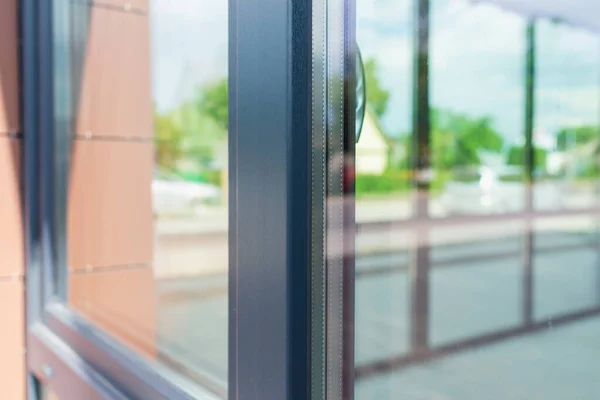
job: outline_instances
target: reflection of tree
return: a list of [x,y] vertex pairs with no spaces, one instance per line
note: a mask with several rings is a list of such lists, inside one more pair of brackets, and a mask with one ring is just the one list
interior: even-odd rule
[[222,126],[211,116],[200,109],[193,101],[182,106],[176,112],[177,121],[181,124],[183,132],[182,141],[183,156],[202,169],[210,168],[210,164],[214,161],[216,146],[226,139],[226,132]]
[[[507,159],[506,164],[513,166],[525,166],[525,151],[524,146],[512,146],[509,150],[507,154]],[[545,149],[539,148],[534,148],[534,169],[541,168],[541,169],[545,168],[548,153]]]
[[[431,184],[432,191],[438,190],[444,186],[452,170],[462,167],[482,165],[483,154],[492,154],[501,155],[504,147],[504,137],[494,128],[493,120],[489,117],[475,117],[440,109],[430,109],[431,127],[431,150],[432,166],[435,170],[434,180]],[[360,189],[365,193],[391,192],[409,189],[408,180],[410,175],[409,168],[409,159],[412,155],[411,150],[411,143],[413,139],[410,134],[403,134],[393,141],[408,151],[404,152],[405,157],[389,165],[388,171],[382,176],[358,177],[366,182],[357,182],[357,190]]]
[[370,57],[364,64],[367,102],[369,106],[375,113],[378,118],[381,118],[386,112],[390,95],[389,91],[383,88],[379,80],[378,65],[376,60]]
[[157,164],[169,170],[175,169],[177,160],[182,156],[182,130],[171,113],[162,115],[155,112],[154,116],[155,124],[155,141],[156,153],[155,155]]
[[192,99],[181,103],[178,107],[166,113],[154,112],[155,132],[156,162],[161,166],[170,170],[178,170],[180,162],[185,161],[191,165],[195,165],[197,170],[204,170],[211,169],[217,152],[226,143],[228,123],[227,86],[227,80],[223,79],[212,83],[200,89]]
[[[493,120],[489,117],[473,117],[440,109],[431,109],[430,117],[431,121],[432,160],[434,168],[443,169],[449,169],[462,166],[476,166],[481,164],[481,152],[501,153],[505,141],[502,136],[493,126]],[[365,61],[364,65],[365,73],[367,102],[369,106],[375,113],[377,118],[381,118],[387,111],[390,94],[389,90],[385,89],[379,80],[379,67],[376,59],[370,58]],[[409,150],[411,139],[409,135],[404,135],[397,140]],[[405,159],[398,165],[390,166],[394,168],[402,168],[408,165]]]
[[[504,146],[504,137],[493,127],[493,120],[488,117],[472,117],[462,114],[455,113],[447,110],[431,109],[431,139],[432,147],[431,151],[432,167],[438,170],[450,170],[457,167],[472,166],[478,166],[482,164],[482,153],[500,154]],[[412,139],[409,134],[401,135],[397,140],[405,148],[409,150]],[[404,159],[398,164],[391,167],[403,169],[409,165],[408,160]],[[409,151],[405,154],[410,157]]]
[[209,116],[226,131],[228,128],[228,90],[227,79],[223,79],[214,82],[204,87],[199,93],[195,102],[197,105],[199,110]]
[[588,143],[592,140],[597,138],[600,133],[597,126],[580,126],[576,127],[564,128],[560,130],[557,136],[557,146],[560,151],[563,151],[571,149],[576,146]]
[[432,151],[433,166],[438,169],[451,169],[456,167],[481,165],[481,152],[500,153],[505,142],[502,136],[493,126],[493,120],[488,117],[473,117],[444,110],[431,110],[431,133],[433,146]]

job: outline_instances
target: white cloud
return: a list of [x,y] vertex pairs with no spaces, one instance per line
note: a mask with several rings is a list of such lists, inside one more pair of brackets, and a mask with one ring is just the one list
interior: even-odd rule
[[550,132],[554,132],[563,127],[588,124],[597,124],[600,111],[600,39],[586,31],[563,25],[559,25],[548,22],[541,22],[538,26],[536,37],[537,53],[536,125]]
[[152,76],[154,97],[159,109],[169,109],[190,95],[201,84],[227,75],[228,41],[228,4],[226,0],[154,0],[150,2],[151,7],[150,12],[152,47]]
[[378,35],[371,31],[366,31],[358,35],[358,42],[364,58],[376,58],[380,66],[386,69],[395,70],[406,68],[410,68],[412,64],[412,43],[410,39],[407,35],[393,35],[384,36]]
[[464,0],[438,0],[433,3],[431,25],[430,63],[431,101],[433,106],[447,109],[475,116],[489,116],[493,118],[496,127],[507,137],[515,137],[521,134],[523,123],[523,72],[525,56],[525,24],[523,19],[518,15],[504,11],[495,6],[487,4],[477,4]]
[[[476,2],[465,0],[432,0],[430,32],[431,100],[433,106],[447,108],[473,115],[491,115],[497,126],[508,138],[521,136],[523,127],[526,16],[484,1]],[[536,75],[538,87],[536,102],[537,112],[536,125],[552,132],[562,126],[597,122],[600,104],[598,92],[600,88],[600,38],[588,30],[542,22],[538,24],[536,40],[538,71]],[[358,0],[358,40],[365,57],[375,57],[379,62],[382,82],[391,92],[388,114],[384,118],[384,124],[392,132],[409,129],[411,116],[412,30],[412,12],[406,2],[397,2],[395,11],[389,1]],[[378,20],[385,22],[395,21],[395,30],[379,26],[374,22]],[[511,1],[497,0],[497,4],[507,5]],[[566,19],[575,21],[572,11]],[[584,9],[583,3],[579,0],[577,8]],[[543,11],[549,12],[555,5],[551,5]]]
[[538,107],[537,112],[536,125],[550,132],[554,132],[566,126],[589,125],[598,124],[599,120],[600,106],[600,95],[598,85],[591,85],[587,87],[557,88],[540,88],[537,92],[537,101]]
[[390,24],[403,23],[412,19],[413,0],[357,0],[356,5],[358,24],[382,26],[381,25],[389,26]]
[[442,0],[433,3],[431,29],[431,61],[436,68],[453,68],[457,63],[460,68],[465,65],[484,64],[487,56],[502,57],[524,56],[525,40],[525,25],[523,19],[516,14],[502,11],[497,7],[485,4],[474,5],[465,0]]
[[556,24],[544,19],[536,25],[536,44],[539,57],[543,57],[547,62],[551,61],[556,63],[565,62],[574,62],[591,64],[595,65],[598,61],[598,57],[600,50],[600,39],[597,35],[585,30],[575,28],[562,24]]
[[412,47],[412,17],[413,13],[412,0],[357,0],[357,40],[364,58],[373,58],[377,60],[382,84],[391,92],[387,113],[382,122],[390,133],[406,132],[410,127],[410,118],[411,110],[410,99],[411,95]]
[[[592,22],[600,29],[600,20],[596,21],[600,5],[597,0],[482,0],[477,4],[467,0],[432,0],[431,37],[432,104],[478,115],[492,114],[502,131],[509,135],[518,135],[522,128],[524,41],[525,20],[523,16],[503,10],[492,3],[531,13],[545,14],[558,13],[570,21],[585,23],[588,27]],[[185,98],[196,86],[227,74],[227,0],[151,0],[152,59],[154,95],[160,108],[168,108]],[[549,128],[597,120],[599,103],[597,94],[600,72],[600,40],[589,32],[543,23],[538,25],[538,66],[543,67],[538,74],[539,100],[537,125]],[[382,83],[391,91],[389,111],[383,122],[390,132],[407,131],[410,126],[411,113],[413,38],[413,0],[357,0],[357,39],[365,58],[375,57],[379,62]],[[569,73],[568,63],[577,64]]]

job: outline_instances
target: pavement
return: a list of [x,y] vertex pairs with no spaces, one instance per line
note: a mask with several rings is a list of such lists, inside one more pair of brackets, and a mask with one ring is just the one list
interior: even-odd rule
[[355,388],[355,399],[360,400],[562,400],[568,399],[595,400],[600,392],[600,382],[597,378],[597,372],[600,367],[600,318],[592,318],[558,328],[550,328],[539,333],[524,336],[448,356],[426,364],[417,365],[398,371],[392,371],[367,379],[358,381]]
[[[415,399],[442,400],[497,399],[593,399],[600,387],[590,371],[600,366],[599,320],[585,320],[555,329],[550,322],[556,316],[585,309],[598,305],[599,255],[590,245],[596,237],[587,232],[565,232],[544,230],[537,235],[536,251],[533,256],[534,276],[534,320],[549,321],[548,330],[444,357],[435,361],[359,380],[356,385],[357,399]],[[522,304],[522,235],[509,235],[471,242],[463,241],[432,246],[430,280],[430,341],[435,346],[518,325]],[[197,374],[221,387],[227,387],[227,277],[221,274],[192,278],[158,280],[158,311],[159,345],[161,352]],[[409,252],[358,255],[356,271],[367,271],[387,266],[399,267],[385,273],[364,274],[356,280],[356,364],[360,365],[407,353],[409,349],[409,270],[401,267],[409,263]],[[556,246],[566,243],[583,247],[562,250]],[[507,252],[507,257],[484,259],[486,255]]]
[[[158,218],[155,222],[154,270],[156,279],[183,279],[187,277],[222,275],[226,275],[228,266],[228,216],[226,206],[207,208],[204,213],[176,218]],[[359,227],[356,242],[356,249],[359,254],[376,254],[403,251],[414,246],[414,226],[409,222],[412,215],[411,198],[405,195],[400,195],[356,201],[356,221]],[[496,218],[494,222],[485,222],[467,226],[442,224],[447,214],[439,198],[432,198],[429,207],[433,219],[428,224],[429,234],[424,245],[434,247],[452,243],[479,242],[520,235],[526,230],[523,220],[504,220]],[[569,216],[537,219],[531,229],[535,232],[586,232],[595,231],[600,215],[597,220],[588,215],[577,217]],[[374,230],[360,228],[388,221],[398,221],[394,226]],[[573,208],[581,208],[583,203],[590,207],[589,201],[580,198],[572,203]],[[407,221],[405,227],[401,221]]]
[[[461,352],[432,361],[358,380],[356,384],[356,399],[396,399],[459,400],[482,399],[596,399],[600,386],[589,372],[600,366],[599,328],[600,319],[579,321],[557,329],[552,326],[553,317],[597,306],[600,296],[600,259],[597,230],[599,217],[593,214],[537,218],[529,228],[523,219],[484,221],[463,226],[441,223],[447,214],[438,199],[432,197],[429,210],[432,217],[427,235],[416,243],[414,226],[409,223],[412,213],[411,200],[406,195],[356,201],[356,217],[359,228],[356,239],[356,362],[359,366],[409,353],[411,253],[416,246],[429,248],[430,258],[430,345],[437,346],[520,325],[523,295],[524,234],[534,232],[533,257],[533,316],[536,321],[549,321],[548,330]],[[227,382],[227,297],[228,239],[226,206],[183,218],[162,218],[155,221],[155,274],[158,296],[158,342],[161,355],[224,393]],[[589,207],[588,201],[579,199],[572,207]],[[389,221],[400,221],[392,225],[384,225]]]

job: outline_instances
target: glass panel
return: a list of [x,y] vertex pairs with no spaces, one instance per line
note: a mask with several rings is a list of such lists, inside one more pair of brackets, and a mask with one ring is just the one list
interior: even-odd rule
[[[356,231],[346,233],[355,237],[355,399],[594,399],[600,388],[589,369],[600,356],[594,340],[600,321],[600,234],[596,208],[598,201],[598,131],[600,124],[600,24],[583,16],[600,8],[583,1],[566,8],[554,1],[389,0],[376,2],[357,0],[357,39],[366,67],[367,107],[385,110],[372,114],[389,150],[384,172],[363,174],[366,144],[360,142],[374,133],[364,129],[356,146]],[[405,179],[390,180],[391,169],[406,170]],[[403,155],[401,168],[392,162],[392,151]]]
[[561,217],[541,219],[534,223],[535,245],[533,260],[534,292],[534,318],[539,321],[546,321],[551,325],[553,319],[586,311],[598,307],[600,300],[600,283],[599,252],[598,219],[588,217]]
[[493,214],[522,211],[524,206],[524,183],[525,173],[522,160],[510,154],[523,148],[524,103],[523,72],[525,57],[525,20],[519,15],[503,11],[496,6],[485,4],[474,6],[465,1],[438,0],[430,2],[430,65],[429,76],[430,90],[431,156],[434,178],[431,186],[429,211],[435,217],[471,214]]
[[[358,223],[383,220],[390,218],[401,219],[409,218],[412,213],[410,194],[409,152],[411,141],[411,94],[409,89],[412,85],[411,62],[412,51],[410,19],[413,11],[411,2],[405,0],[397,1],[383,1],[357,0],[357,43],[361,52],[364,69],[366,93],[366,110],[359,140],[356,145],[356,218]],[[386,14],[385,21],[380,17]]]
[[56,162],[56,219],[67,239],[57,241],[58,257],[64,252],[69,274],[61,280],[68,286],[63,294],[71,306],[96,326],[152,362],[163,364],[225,398],[227,387],[228,156],[227,152],[228,124],[227,71],[228,59],[228,7],[226,1],[155,0],[130,2],[127,7],[97,6],[83,2],[70,2],[57,29],[56,64],[57,111]]
[[410,88],[413,84],[411,60],[413,51],[411,36],[413,5],[410,1],[386,1],[356,0],[357,17],[356,36],[365,70],[366,106],[365,117],[360,136],[355,148],[356,156],[356,222],[359,232],[356,238],[356,305],[355,358],[358,365],[379,360],[390,354],[403,354],[409,349],[408,304],[410,232],[404,229],[377,229],[377,222],[410,219],[414,212],[410,178],[412,117]]
[[516,326],[520,322],[522,251],[522,239],[523,227],[521,223],[493,223],[489,222],[469,226],[433,227],[429,229],[430,239],[429,262],[429,341],[432,347],[440,346]]
[[579,27],[545,20],[536,23],[536,40],[535,44],[536,64],[536,104],[534,142],[536,150],[536,167],[544,174],[537,177],[535,206],[540,209],[548,210],[580,208],[597,206],[598,190],[598,162],[600,118],[600,36]]

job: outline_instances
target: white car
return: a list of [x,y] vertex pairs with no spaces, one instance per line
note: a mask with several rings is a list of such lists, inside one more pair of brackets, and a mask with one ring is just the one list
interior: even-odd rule
[[201,213],[206,206],[212,204],[216,204],[220,201],[221,193],[217,186],[206,183],[191,182],[187,181],[176,175],[157,169],[155,172],[152,184],[153,210],[156,215],[171,215],[196,214]]
[[[452,178],[446,185],[441,198],[442,205],[447,214],[499,214],[523,211],[525,206],[526,186],[523,169],[516,167],[505,166],[496,168],[483,167],[477,168],[465,168],[454,171]],[[533,185],[534,209],[553,209],[562,208],[564,204],[564,185],[562,181],[550,180],[541,180]]]

